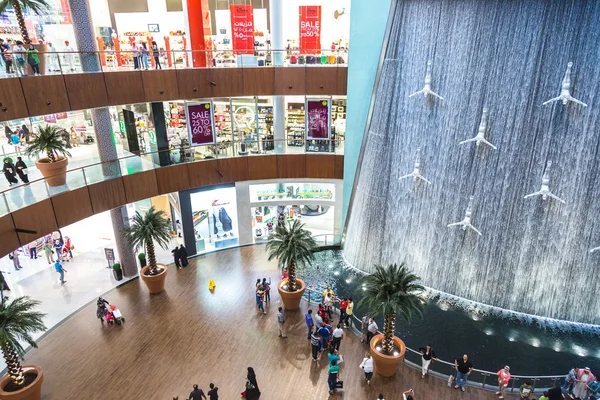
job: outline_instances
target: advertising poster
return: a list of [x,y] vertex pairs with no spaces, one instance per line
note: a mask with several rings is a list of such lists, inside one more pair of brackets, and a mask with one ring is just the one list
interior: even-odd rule
[[44,122],[49,123],[55,124],[57,121],[56,115],[54,114],[48,114],[43,117]]
[[312,140],[329,139],[330,133],[330,99],[307,99],[306,104],[307,115],[306,122],[306,138]]
[[213,113],[212,102],[186,103],[186,110],[187,122],[189,141],[192,146],[197,145],[215,144],[215,133]]
[[232,33],[232,46],[234,51],[239,54],[254,54],[254,30],[253,7],[252,5],[236,5],[232,4],[230,7],[231,25]]
[[321,48],[321,6],[299,6],[300,16],[299,32],[300,42],[300,51],[303,53],[319,53]]

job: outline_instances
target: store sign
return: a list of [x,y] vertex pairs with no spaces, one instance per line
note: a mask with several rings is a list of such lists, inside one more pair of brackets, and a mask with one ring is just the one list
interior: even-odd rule
[[59,120],[66,119],[68,118],[68,114],[65,112],[61,113],[56,113],[55,116],[56,114],[56,119]]
[[230,10],[232,33],[232,46],[234,51],[240,54],[254,54],[254,32],[253,9],[253,5],[235,5],[230,5]]
[[212,102],[199,102],[197,103],[186,103],[186,108],[187,122],[189,141],[192,146],[197,145],[215,144],[215,132],[213,112]]
[[50,114],[48,115],[44,115],[43,120],[44,118],[44,122],[48,123],[52,123],[53,124],[57,122],[57,119],[55,114]]
[[306,124],[306,138],[310,140],[329,139],[330,133],[330,109],[331,103],[330,99],[307,99],[306,102],[307,117],[305,118]]
[[300,18],[300,22],[299,26],[300,30],[299,34],[300,38],[300,51],[303,53],[316,53],[320,52],[321,46],[321,6],[299,6]]

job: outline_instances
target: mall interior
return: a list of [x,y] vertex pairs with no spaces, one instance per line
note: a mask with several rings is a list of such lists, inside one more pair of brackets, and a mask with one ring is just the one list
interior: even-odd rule
[[[596,1],[496,0],[481,1],[409,0],[11,0],[0,4],[0,148],[4,166],[0,184],[0,339],[1,399],[200,399],[194,384],[213,399],[494,399],[600,399],[600,277],[594,269],[600,261],[600,231],[593,220],[600,212],[599,94],[600,3]],[[297,221],[313,240],[310,262],[296,264],[301,290],[294,292],[290,267],[269,251]],[[325,349],[315,361],[308,310],[320,329],[320,302],[332,305],[323,315],[333,344],[343,331],[336,358]],[[367,281],[402,264],[422,289],[410,294],[397,286],[372,288]],[[139,248],[130,240],[137,223],[157,211],[166,236]],[[393,318],[369,297],[387,290],[399,298],[414,296],[420,312],[407,319],[398,299]],[[15,303],[30,299],[43,326],[35,326]],[[255,281],[272,281],[269,302]],[[108,309],[98,313],[98,298],[107,299]],[[381,348],[393,336],[393,353]]]

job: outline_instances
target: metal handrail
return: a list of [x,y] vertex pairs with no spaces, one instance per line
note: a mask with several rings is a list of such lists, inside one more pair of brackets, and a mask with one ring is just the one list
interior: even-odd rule
[[[523,375],[511,375],[512,384],[510,388],[510,392],[513,392],[515,388],[515,381],[524,380],[532,381],[532,390],[535,391],[535,386],[536,382],[542,379],[548,379],[553,381],[553,387],[556,386],[557,381],[564,378],[566,376],[564,375],[537,376]],[[486,384],[486,378],[489,376],[497,376],[496,372],[489,371],[473,368],[473,372],[480,373],[483,377],[483,382],[480,383],[476,381],[468,381],[468,385],[473,386],[477,386],[481,385],[481,388],[492,391],[496,390],[497,386]],[[431,375],[443,380],[445,380],[450,375],[446,374],[443,374],[436,371],[430,371],[435,373]],[[403,362],[408,366],[414,369],[421,369],[420,365],[414,363],[404,359]],[[436,362],[455,368],[455,363],[436,358]],[[421,352],[406,346],[406,350],[411,353],[421,356]],[[354,314],[352,316],[356,322],[362,325],[363,321]],[[307,286],[305,291],[313,293],[319,293]],[[308,299],[308,303],[310,306],[311,301],[309,294]],[[383,334],[378,329],[377,334]],[[334,305],[334,310],[338,311]],[[539,389],[538,390],[544,390],[547,388]]]

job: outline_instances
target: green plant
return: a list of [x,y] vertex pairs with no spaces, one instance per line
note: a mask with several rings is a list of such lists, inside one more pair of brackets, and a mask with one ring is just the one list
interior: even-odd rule
[[138,256],[137,255],[139,261],[141,262],[146,260],[146,257],[144,253],[139,253]]
[[145,248],[148,259],[149,275],[155,275],[162,271],[157,270],[154,242],[155,242],[164,249],[168,249],[169,243],[171,238],[170,231],[170,225],[168,220],[162,210],[157,211],[153,206],[143,215],[136,211],[135,217],[131,218],[130,227],[125,229],[127,240],[136,252],[140,248]]
[[61,134],[61,129],[57,126],[46,125],[44,126],[38,126],[38,131],[37,135],[34,135],[24,153],[30,158],[39,156],[40,153],[45,153],[49,162],[56,162],[59,155],[71,157],[71,155],[66,148],[66,145]]
[[358,307],[367,306],[370,316],[383,315],[384,319],[382,350],[382,354],[392,354],[396,315],[400,314],[406,321],[410,321],[414,316],[422,317],[424,303],[419,295],[424,291],[424,287],[416,283],[420,278],[410,272],[403,262],[399,267],[396,263],[386,267],[375,265],[375,272],[362,279],[364,298],[359,302]]
[[121,266],[120,263],[114,263],[112,267],[113,269],[113,270],[117,271],[121,270]]
[[291,224],[286,224],[278,225],[272,238],[266,246],[269,261],[276,257],[281,264],[287,266],[288,270],[288,282],[287,291],[296,291],[296,271],[298,267],[302,267],[311,264],[314,257],[313,253],[317,248],[316,242],[309,231],[304,229],[304,224],[300,223],[298,219]]
[[46,0],[0,0],[0,13],[4,13],[7,8],[10,7],[14,10],[24,43],[29,44],[31,41],[25,24],[25,20],[23,15],[23,11],[28,9],[37,15],[41,15],[50,10],[50,6]]
[[11,382],[18,387],[25,385],[25,380],[21,362],[25,352],[23,347],[20,342],[22,341],[27,343],[34,348],[38,347],[31,335],[33,332],[46,330],[46,328],[42,320],[45,314],[33,310],[41,303],[39,301],[33,300],[27,296],[23,296],[15,299],[9,303],[7,297],[3,298],[0,304],[0,348],[6,363]]

